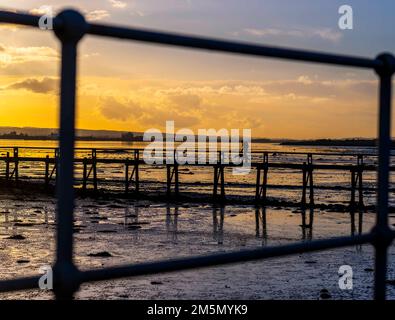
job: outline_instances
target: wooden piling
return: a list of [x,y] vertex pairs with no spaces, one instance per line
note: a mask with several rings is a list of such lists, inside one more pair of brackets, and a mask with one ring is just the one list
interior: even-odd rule
[[19,150],[16,146],[16,148],[14,148],[14,173],[15,181],[18,182],[19,178]]
[[125,193],[127,196],[129,189],[129,159],[126,159],[125,164]]
[[45,185],[48,186],[49,184],[49,155],[47,155],[45,159]]
[[307,159],[307,163],[303,161],[302,170],[302,198],[301,202],[302,206],[305,206],[306,204],[307,188],[309,188],[309,205],[312,206],[314,205],[314,192],[313,171],[313,161],[312,154],[308,154]]
[[93,175],[93,179],[94,191],[97,191],[98,187],[97,178],[97,166],[96,149],[92,149],[92,161]]
[[9,152],[7,152],[6,157],[6,172],[5,170],[6,177],[7,182],[10,178],[10,161]]
[[83,191],[86,191],[87,185],[87,158],[84,158],[83,161]]
[[[266,151],[263,155],[263,164],[258,166],[257,167],[256,191],[255,200],[261,202],[265,203],[266,201],[267,191],[268,171],[269,166],[268,165],[268,154]],[[261,181],[261,172],[263,172],[263,181]]]

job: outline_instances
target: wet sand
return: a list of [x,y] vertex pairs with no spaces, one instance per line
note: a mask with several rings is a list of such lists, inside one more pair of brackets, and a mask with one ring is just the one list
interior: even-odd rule
[[[363,223],[359,225],[359,214],[354,215],[354,225],[350,213],[315,210],[313,214],[313,229],[303,227],[302,212],[291,208],[278,207],[266,209],[266,214],[248,205],[231,205],[221,209],[202,203],[189,203],[180,205],[143,201],[78,198],[76,203],[75,224],[75,261],[80,269],[97,268],[107,266],[236,250],[337,236],[369,231],[374,222],[374,213],[363,213]],[[332,299],[371,299],[373,278],[373,251],[370,245],[312,253],[239,264],[151,276],[84,284],[76,295],[76,299],[319,299],[321,290],[327,289]],[[55,244],[54,239],[55,224],[54,219],[55,198],[47,195],[1,194],[0,199],[0,253],[1,279],[38,274],[40,266],[52,264]],[[338,289],[338,268],[345,264],[352,266],[354,273],[354,289],[349,291]],[[53,298],[52,293],[39,290],[1,294],[0,299],[34,299]],[[395,279],[394,261],[395,253],[393,244],[389,256],[389,279]],[[395,286],[388,285],[389,298],[395,299]],[[306,212],[305,217],[308,225],[311,212]],[[101,252],[109,253],[107,257],[100,257]],[[394,215],[390,224],[395,223]]]

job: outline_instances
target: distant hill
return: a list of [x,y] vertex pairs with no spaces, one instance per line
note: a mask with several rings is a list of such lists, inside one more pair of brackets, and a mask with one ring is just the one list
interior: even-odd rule
[[[46,139],[50,140],[53,139],[57,139],[58,135],[58,129],[52,128],[19,127],[0,127],[0,139],[22,139],[29,140]],[[138,132],[117,131],[113,130],[99,130],[77,129],[76,134],[77,139],[85,140],[132,140],[136,139],[140,140],[144,133]]]

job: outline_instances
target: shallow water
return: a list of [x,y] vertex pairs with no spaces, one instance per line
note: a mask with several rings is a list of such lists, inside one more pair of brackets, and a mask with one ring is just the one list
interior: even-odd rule
[[[375,148],[347,147],[318,147],[284,146],[273,143],[254,143],[251,148],[255,152],[252,156],[252,161],[262,161],[262,151],[267,151],[269,155],[269,162],[297,163],[301,164],[307,161],[305,154],[283,154],[280,152],[296,152],[358,154],[365,154],[364,164],[376,164]],[[350,191],[345,189],[351,186],[351,173],[346,171],[324,170],[314,170],[315,204],[348,204],[350,200]],[[301,198],[302,174],[301,170],[270,168],[268,176],[268,197],[284,201],[300,202]],[[213,181],[213,167],[180,167],[180,193],[212,195]],[[19,146],[19,156],[36,157],[54,156],[54,149],[43,150],[37,147],[56,148],[56,141],[41,141],[3,140],[0,149],[0,155],[5,156],[6,152],[12,153],[12,149],[5,146]],[[253,197],[255,193],[256,172],[253,168],[248,175],[233,175],[231,167],[225,169],[226,194],[230,196],[245,197]],[[121,164],[98,164],[97,171],[99,182],[99,189],[124,192],[125,166]],[[123,142],[88,142],[78,141],[77,148],[93,148],[124,149],[116,152],[103,152],[98,150],[97,158],[125,159],[133,159],[133,152],[126,148],[143,148],[148,144],[140,142],[127,143]],[[166,183],[166,166],[151,166],[141,165],[140,170],[140,191],[145,192],[165,193]],[[45,166],[44,162],[29,163],[20,161],[19,173],[20,179],[33,178],[43,183],[44,179]],[[363,185],[365,189],[363,193],[365,205],[374,205],[376,173],[372,171],[364,171],[363,176]],[[315,164],[339,164],[348,165],[357,163],[357,157],[348,155],[340,157],[336,155],[316,155],[312,158]],[[76,164],[75,175],[77,180],[76,185],[80,187],[82,183],[82,164]],[[81,150],[76,151],[76,158],[91,158],[91,150]],[[0,176],[5,175],[5,163],[0,162]],[[395,193],[391,191],[390,200],[391,206],[395,206]],[[391,181],[395,181],[395,175],[391,172]],[[88,182],[88,188],[92,188],[92,182]],[[391,162],[395,167],[395,156]],[[395,183],[390,186],[395,189]],[[39,149],[30,149],[35,147]]]
[[[318,211],[305,213],[305,227],[303,227],[303,211],[269,208],[257,210],[251,206],[230,206],[219,208],[201,204],[187,204],[179,206],[142,201],[78,199],[75,220],[75,263],[82,269],[158,260],[162,259],[229,251],[353,234],[369,231],[375,221],[372,213],[354,214],[354,221],[349,213]],[[327,288],[334,299],[372,299],[373,260],[371,247],[366,245],[246,263],[175,273],[103,282],[83,285],[75,297],[86,299],[213,299],[318,299],[321,288]],[[37,274],[40,266],[53,263],[54,248],[54,200],[46,196],[12,196],[2,195],[0,201],[0,251],[1,279]],[[338,286],[338,268],[345,264],[352,266],[354,273],[354,289],[350,291],[340,290]],[[0,298],[52,298],[51,294],[38,290],[25,292],[2,294]],[[393,245],[390,251],[389,280],[395,277],[393,266],[395,251]],[[93,257],[88,255],[103,251],[110,253],[111,257]],[[5,239],[11,235],[24,235],[24,240]],[[394,286],[388,286],[390,298],[395,298]],[[312,228],[306,228],[312,218]],[[391,217],[391,223],[395,223],[395,217]]]
[[[299,210],[281,207],[256,210],[252,205],[229,205],[222,209],[205,204],[187,203],[179,205],[147,201],[92,199],[77,199],[75,214],[75,261],[80,269],[98,268],[108,266],[253,248],[368,232],[374,223],[374,213],[330,212],[321,210],[303,212]],[[373,263],[373,249],[368,245],[297,255],[260,261],[145,277],[109,281],[83,285],[75,297],[83,299],[319,299],[320,290],[328,289],[333,299],[372,299]],[[5,279],[38,274],[40,266],[53,264],[55,244],[54,198],[25,191],[17,191],[13,194],[1,193],[0,201],[0,278]],[[310,148],[281,146],[274,144],[259,144],[252,148],[270,152],[270,161],[284,161],[300,163],[306,160],[302,155],[285,156],[277,153],[287,151],[311,152],[375,153],[373,148]],[[212,168],[190,168],[180,172],[181,192],[212,193]],[[255,172],[245,176],[233,176],[226,171],[226,194],[255,195]],[[122,190],[124,174],[122,165],[106,165],[98,168],[100,183],[99,188],[107,187]],[[350,172],[316,171],[314,177],[316,186],[334,187],[339,186],[346,187],[350,186]],[[164,192],[165,168],[143,168],[141,173],[142,189]],[[269,185],[301,185],[301,173],[294,170],[277,169],[269,171]],[[349,204],[350,192],[345,190],[321,189],[317,187],[315,193],[316,203],[326,203]],[[352,266],[354,274],[354,290],[340,290],[338,284],[338,268],[345,264]],[[301,189],[290,188],[269,189],[268,196],[283,200],[300,201]],[[39,290],[2,294],[0,298],[10,299],[52,298],[52,294]],[[44,164],[32,165],[20,163],[20,175],[43,177]],[[114,148],[141,147],[137,144],[79,142],[78,147]],[[55,143],[50,141],[18,141],[3,141],[3,145],[56,147]],[[321,158],[317,156],[314,162],[356,164],[356,157],[335,157]],[[394,260],[395,251],[393,244],[390,249],[388,279],[395,279]],[[49,151],[29,149],[21,150],[20,156],[45,156]],[[364,187],[375,187],[375,172],[365,172],[364,177]],[[364,195],[365,204],[374,204],[376,192],[365,190]],[[395,288],[388,284],[389,298],[395,299]],[[104,251],[111,257],[93,257],[89,255]],[[122,153],[112,153],[108,157],[128,157]],[[365,163],[374,163],[375,158],[366,157]],[[81,174],[81,168],[76,167],[77,179]],[[390,223],[395,225],[395,215],[391,215]],[[82,157],[89,155],[85,151],[76,155]],[[106,180],[120,180],[118,185]],[[22,239],[8,239],[20,235]],[[391,193],[391,204],[395,203]]]

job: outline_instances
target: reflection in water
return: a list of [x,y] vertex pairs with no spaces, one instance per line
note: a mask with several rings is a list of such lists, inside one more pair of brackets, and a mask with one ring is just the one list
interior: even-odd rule
[[[258,238],[262,237],[262,246],[267,245],[267,239],[268,237],[267,232],[266,213],[266,207],[262,207],[256,206],[255,209],[256,232],[256,237]],[[260,224],[262,227],[262,234],[260,231]]]
[[127,204],[125,207],[124,224],[126,228],[133,230],[133,232],[131,232],[133,239],[134,240],[136,241],[140,239],[139,226],[139,208],[138,206],[134,206],[134,213],[130,213],[130,208]]
[[218,212],[218,208],[217,206],[213,206],[213,213],[212,211],[213,217],[213,239],[218,242],[217,243],[222,245],[223,243],[223,236],[224,216],[225,208],[224,206],[220,206],[219,214]]
[[49,211],[47,206],[45,206],[43,207],[44,211],[44,222],[47,229],[49,226],[49,218],[48,211]]
[[8,231],[9,225],[9,212],[10,211],[6,210],[4,212],[4,223],[5,231]]
[[314,208],[311,206],[309,209],[309,215],[307,220],[306,209],[302,206],[301,212],[302,222],[301,226],[302,230],[302,240],[306,240],[311,241],[313,238],[313,230],[314,212]]
[[178,210],[178,206],[176,205],[173,209],[173,214],[171,211],[172,208],[168,205],[167,204],[166,211],[166,223],[167,239],[173,242],[173,243],[177,243],[178,237],[177,239],[178,223],[178,214],[179,216]]
[[[362,208],[360,208],[358,212],[358,229],[357,231],[356,225],[356,214],[355,210],[351,210],[350,213],[350,218],[351,232],[351,236],[353,236],[357,234],[358,235],[361,235],[363,230],[363,216],[364,212]],[[362,251],[362,245],[356,245],[357,251]]]
[[358,231],[356,228],[355,220],[356,214],[356,213],[353,209],[350,213],[351,227],[351,235],[354,236],[356,232],[356,231],[358,232],[358,236],[362,234],[363,226],[363,210],[359,210],[358,215]]

